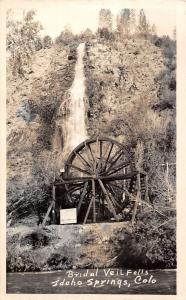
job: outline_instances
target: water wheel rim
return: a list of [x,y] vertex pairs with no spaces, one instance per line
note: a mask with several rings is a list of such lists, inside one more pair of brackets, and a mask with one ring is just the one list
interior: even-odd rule
[[[100,148],[100,152],[101,150],[101,143],[107,143],[114,147],[118,147],[118,153],[120,153],[120,156],[123,156],[127,157],[128,161],[126,166],[132,166],[132,160],[128,150],[126,147],[117,141],[110,138],[104,137],[97,137],[95,138],[87,139],[76,147],[70,154],[67,159],[65,165],[65,176],[70,178],[71,176],[70,171],[71,169],[75,169],[80,172],[84,173],[84,176],[80,176],[85,178],[88,177],[96,179],[96,175],[97,167],[99,166],[101,159],[104,159],[104,154],[103,156],[98,158],[96,163],[97,163],[96,167],[92,170],[91,171],[90,165],[90,161],[95,161],[96,155],[92,151],[91,145],[99,144]],[[81,156],[81,151],[85,149],[85,146],[90,151],[89,155],[93,157],[92,158],[87,160],[84,164],[87,164],[88,168],[82,169],[75,165],[73,163],[77,156]],[[106,164],[110,162],[110,157],[108,162],[106,160]],[[113,162],[111,167],[115,165],[115,162]],[[84,157],[80,157],[81,160],[84,160]],[[103,172],[106,173],[102,175],[104,175],[108,172]],[[88,152],[88,150],[84,152]],[[111,159],[112,161],[112,156]]]
[[[111,212],[116,221],[119,221],[118,214],[122,210],[122,206],[119,201],[112,191],[115,188],[110,185],[111,182],[118,182],[118,180],[130,179],[137,175],[134,172],[127,175],[120,173],[123,169],[128,167],[132,170],[131,156],[127,148],[117,141],[113,139],[105,137],[94,137],[86,140],[77,146],[71,153],[67,159],[65,166],[66,182],[68,182],[69,186],[73,183],[81,184],[80,190],[79,203],[77,204],[78,214],[82,205],[87,205],[87,209],[83,223],[86,223],[91,212],[93,223],[97,219],[95,206],[98,205],[101,207],[101,200],[103,207],[106,202],[106,209]],[[73,165],[74,161],[79,159],[83,162],[81,163],[87,166],[86,170],[80,168],[80,167]],[[77,173],[82,171],[83,176],[79,177],[75,177],[69,172],[76,168]],[[85,159],[84,152],[89,151],[90,160],[86,156],[87,162]],[[71,192],[77,195],[78,187]],[[106,165],[103,168],[99,170],[100,164]],[[95,151],[99,150],[99,156]],[[89,168],[91,163],[92,169]],[[119,172],[120,175],[114,174]],[[101,172],[96,173],[97,171]]]

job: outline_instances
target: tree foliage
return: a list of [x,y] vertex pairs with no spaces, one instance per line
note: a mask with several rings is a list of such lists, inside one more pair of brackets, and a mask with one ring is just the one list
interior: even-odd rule
[[74,42],[76,37],[75,36],[72,31],[71,27],[68,25],[66,25],[64,29],[61,33],[56,39],[55,41],[57,44],[61,44],[60,43],[64,45],[70,45]]
[[112,31],[112,15],[110,9],[101,9],[99,13],[99,28],[102,29],[104,28],[108,30],[108,31]]
[[37,21],[34,20],[36,13],[34,10],[29,10],[31,11],[23,12],[22,20],[17,20],[12,17],[11,11],[8,12],[7,17],[7,49],[10,54],[10,61],[13,74],[17,74],[23,76],[24,76],[26,72],[29,72],[31,58],[34,52],[40,48],[41,40],[39,34],[42,28],[41,24]]
[[131,10],[129,9],[122,9],[117,17],[117,29],[120,34],[120,35],[124,36],[122,35],[126,35],[128,36],[130,34],[131,30]]
[[149,23],[148,23],[146,15],[144,10],[142,9],[141,8],[139,15],[138,30],[139,33],[142,34],[148,34],[149,32]]
[[49,35],[45,35],[47,36],[44,36],[42,43],[42,47],[45,49],[53,47],[52,46],[52,39]]

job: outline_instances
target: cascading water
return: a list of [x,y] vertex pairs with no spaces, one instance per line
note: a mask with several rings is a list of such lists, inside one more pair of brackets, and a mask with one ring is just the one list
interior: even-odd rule
[[56,126],[53,141],[53,150],[57,151],[58,153],[66,156],[76,146],[87,138],[86,121],[86,111],[84,98],[85,96],[85,81],[83,60],[85,45],[86,44],[82,43],[77,47],[77,61],[75,67],[75,75],[74,80],[71,87],[68,91],[66,95],[66,100],[62,102],[57,115],[56,122]]
[[65,149],[69,149],[71,150],[76,146],[87,138],[87,134],[85,118],[86,113],[85,106],[84,98],[85,92],[85,82],[84,69],[83,60],[85,44],[81,43],[77,49],[77,60],[75,68],[75,77],[72,85],[70,89],[69,115],[66,121],[65,127],[66,131],[65,144]]

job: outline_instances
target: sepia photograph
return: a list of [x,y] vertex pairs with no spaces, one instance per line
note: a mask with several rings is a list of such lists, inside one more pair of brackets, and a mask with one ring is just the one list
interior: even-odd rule
[[26,1],[30,5],[24,6],[21,1],[6,9],[6,294],[85,294],[140,295],[176,295],[177,257],[176,160],[176,139],[177,26],[176,9],[172,6],[148,6],[126,5],[126,1],[90,1],[80,0],[62,1]]

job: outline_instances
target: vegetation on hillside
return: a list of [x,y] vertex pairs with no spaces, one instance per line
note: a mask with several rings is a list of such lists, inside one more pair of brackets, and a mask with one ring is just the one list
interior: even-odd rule
[[[74,65],[76,60],[76,48],[80,42],[86,42],[86,51],[84,59],[88,102],[87,114],[88,122],[88,128],[90,135],[102,134],[109,135],[125,143],[132,153],[137,166],[148,173],[149,183],[149,205],[144,204],[143,211],[139,211],[132,241],[129,248],[133,250],[138,244],[140,254],[146,258],[144,265],[155,267],[176,267],[176,239],[175,235],[176,205],[176,128],[175,124],[176,112],[176,41],[167,36],[159,37],[156,33],[155,25],[150,23],[146,16],[145,11],[141,9],[138,17],[134,9],[124,9],[119,12],[117,18],[117,27],[113,30],[112,13],[107,9],[101,9],[99,17],[99,26],[97,32],[93,33],[88,28],[78,35],[74,35],[69,27],[65,28],[53,43],[49,35],[41,39],[40,32],[42,28],[40,23],[34,20],[35,12],[31,11],[24,14],[22,20],[18,21],[11,18],[10,11],[7,20],[7,49],[10,54],[9,59],[9,69],[10,73],[8,87],[16,77],[15,85],[21,91],[18,95],[21,100],[15,104],[19,107],[23,105],[21,96],[22,87],[27,80],[31,80],[32,88],[30,94],[30,108],[33,118],[26,119],[25,129],[27,140],[35,123],[38,118],[37,138],[35,143],[29,143],[27,151],[32,155],[32,178],[23,184],[9,170],[7,191],[9,220],[13,223],[23,217],[36,215],[41,221],[42,213],[46,211],[51,194],[50,186],[55,174],[56,160],[52,147],[52,139],[55,130],[58,108],[62,100],[68,99],[66,93],[73,80]],[[34,59],[42,53],[46,54],[50,48],[52,57],[49,72],[39,80],[32,78]],[[25,155],[25,144],[18,139],[16,145],[14,140],[9,145],[9,154],[13,151],[20,157]],[[120,253],[117,260],[122,263],[122,251],[126,251],[127,245],[122,244],[122,239],[117,249]],[[26,165],[27,156],[20,168],[16,169],[18,174]],[[145,86],[144,82],[137,79],[147,77],[149,86]],[[153,66],[158,65],[157,70],[152,70],[146,64]],[[97,74],[96,63],[100,66],[99,77]],[[139,69],[132,69],[135,64],[139,64]],[[12,160],[16,157],[9,155],[7,159]],[[131,60],[130,64],[125,61],[126,57]],[[149,55],[148,62],[143,52]],[[155,60],[162,57],[162,62]],[[109,55],[106,61],[105,55]],[[13,105],[11,101],[7,105]],[[11,98],[15,97],[12,92]]]

